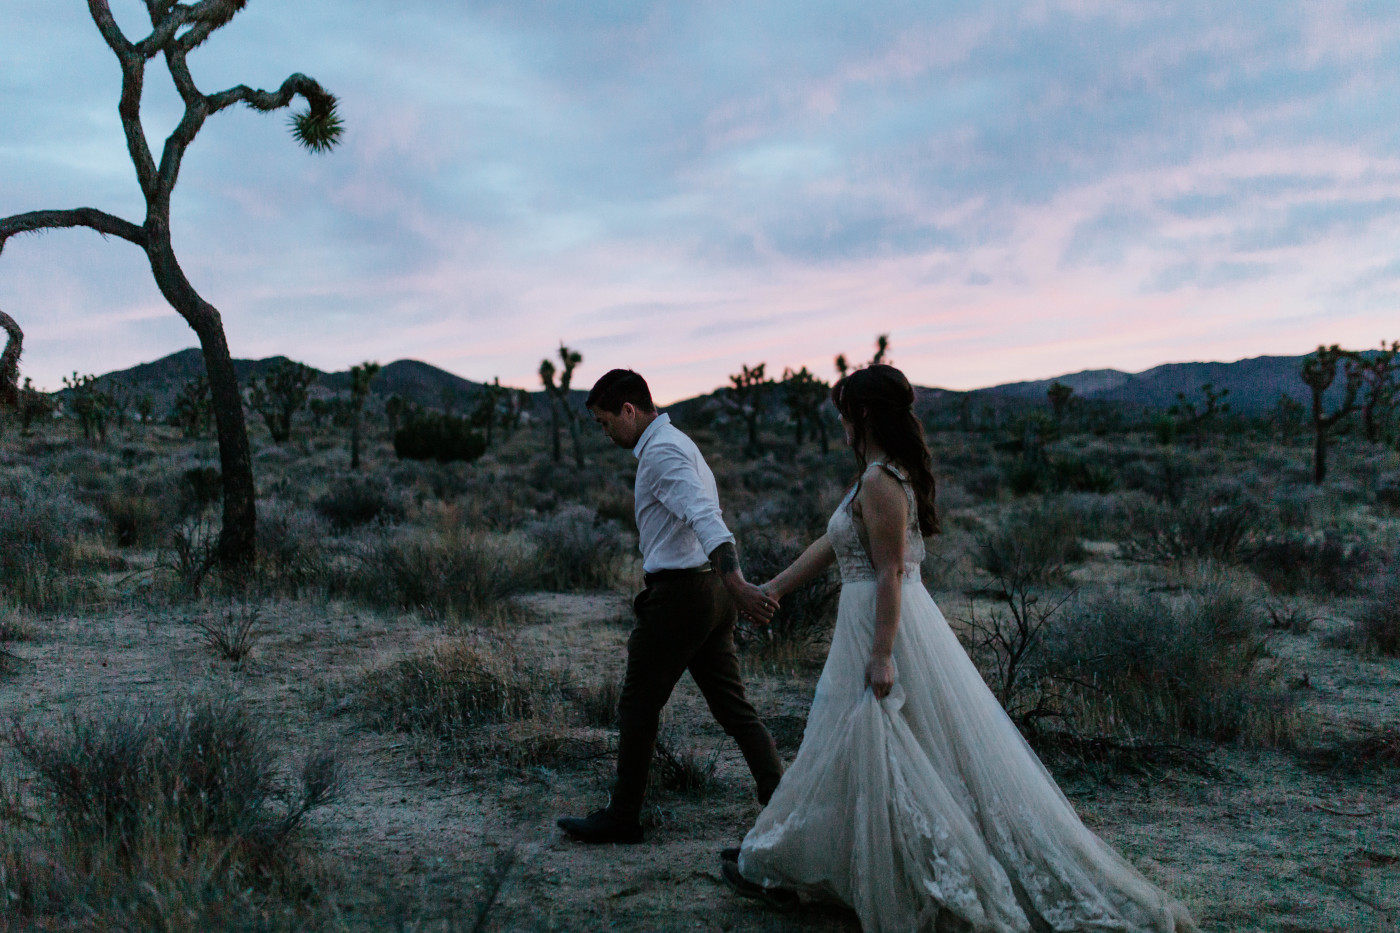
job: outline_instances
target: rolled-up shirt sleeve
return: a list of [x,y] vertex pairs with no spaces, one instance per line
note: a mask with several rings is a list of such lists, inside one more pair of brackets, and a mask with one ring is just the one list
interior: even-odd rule
[[735,543],[735,538],[724,523],[716,495],[704,483],[693,461],[681,450],[667,446],[656,451],[654,493],[663,506],[687,525],[696,535],[705,554],[709,555],[723,543]]

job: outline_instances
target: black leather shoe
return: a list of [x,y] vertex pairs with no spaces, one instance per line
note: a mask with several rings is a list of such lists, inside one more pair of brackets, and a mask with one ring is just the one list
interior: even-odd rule
[[776,887],[771,888],[762,886],[745,879],[740,872],[736,861],[721,860],[721,875],[726,884],[740,895],[757,900],[775,910],[785,912],[791,911],[799,905],[800,899],[795,891]]
[[573,838],[579,841],[592,844],[618,843],[623,844],[634,844],[643,842],[643,831],[639,821],[627,821],[617,818],[606,808],[601,808],[584,817],[560,817],[556,824]]

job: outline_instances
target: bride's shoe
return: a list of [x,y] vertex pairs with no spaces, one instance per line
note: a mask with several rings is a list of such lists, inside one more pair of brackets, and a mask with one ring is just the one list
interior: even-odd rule
[[740,895],[757,900],[778,911],[787,912],[796,908],[800,902],[799,896],[793,891],[782,888],[761,886],[745,879],[740,872],[736,861],[721,860],[721,875],[726,884]]

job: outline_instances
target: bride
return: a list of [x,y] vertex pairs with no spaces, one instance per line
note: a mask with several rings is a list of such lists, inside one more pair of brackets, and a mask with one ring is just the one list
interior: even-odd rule
[[866,933],[961,930],[991,933],[1018,931],[1142,931],[1178,933],[1197,929],[1184,907],[1154,886],[1086,827],[985,685],[920,580],[924,536],[937,532],[930,456],[913,410],[914,392],[901,371],[886,365],[871,365],[839,380],[831,394],[862,473],[829,521],[827,533],[763,588],[778,600],[837,562],[842,581],[837,623],[797,757],[739,849],[722,853],[722,875],[740,893],[783,907],[797,903],[796,887],[828,890],[855,909]]

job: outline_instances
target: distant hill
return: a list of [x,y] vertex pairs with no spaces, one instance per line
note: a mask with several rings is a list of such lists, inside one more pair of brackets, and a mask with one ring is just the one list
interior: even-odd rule
[[1248,415],[1259,414],[1273,408],[1282,393],[1300,402],[1310,402],[1310,391],[1299,376],[1303,357],[1264,356],[1232,362],[1199,362],[1167,364],[1134,374],[1111,370],[1087,370],[1050,379],[1005,384],[975,391],[972,395],[1043,400],[1051,382],[1058,381],[1070,386],[1079,398],[1118,403],[1148,409],[1164,408],[1176,403],[1179,391],[1193,399],[1201,397],[1200,387],[1210,382],[1216,390],[1229,389],[1227,400],[1234,412]]
[[[371,385],[371,395],[385,398],[397,394],[427,408],[442,408],[450,396],[452,406],[460,413],[469,409],[484,386],[421,361],[399,360],[384,366]],[[165,417],[182,387],[205,373],[202,351],[191,347],[155,361],[97,377],[98,388],[105,391],[119,387],[129,400],[150,394],[157,417]],[[350,371],[318,372],[318,378],[311,388],[312,396],[327,396],[349,392]],[[233,364],[241,386],[247,386],[252,378],[263,378],[272,366],[288,358],[277,356],[259,360],[234,359]],[[542,390],[531,392],[533,415],[548,416],[547,402]],[[580,400],[587,394],[577,391],[570,394]]]
[[[1303,357],[1265,356],[1231,362],[1194,362],[1167,364],[1134,374],[1111,369],[1081,371],[1049,379],[1001,384],[964,393],[946,389],[919,387],[920,407],[968,395],[983,404],[1045,402],[1048,386],[1057,380],[1072,387],[1077,398],[1121,404],[1141,409],[1162,409],[1176,403],[1178,391],[1195,400],[1206,382],[1230,391],[1226,399],[1235,413],[1254,415],[1270,410],[1282,393],[1306,404],[1311,399],[1298,374]],[[371,394],[383,397],[398,394],[424,407],[441,408],[450,394],[458,411],[467,411],[484,386],[418,360],[399,360],[385,365],[372,385]],[[152,362],[98,377],[103,389],[120,384],[130,399],[150,393],[159,416],[168,411],[182,385],[204,373],[202,353],[193,347]],[[284,356],[257,360],[233,360],[241,384],[262,376]],[[348,391],[349,371],[320,373],[312,393],[329,395]],[[704,394],[666,406],[679,415],[702,408],[716,393]],[[533,414],[547,417],[548,407],[542,391],[531,391]],[[570,395],[580,404],[587,391],[575,389]]]

